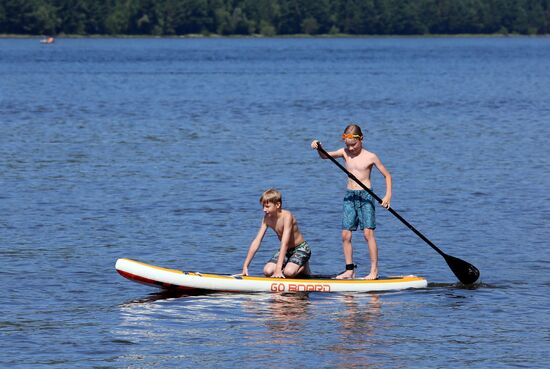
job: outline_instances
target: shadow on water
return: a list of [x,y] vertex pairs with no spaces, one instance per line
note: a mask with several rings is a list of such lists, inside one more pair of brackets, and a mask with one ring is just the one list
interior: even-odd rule
[[221,293],[217,291],[197,290],[189,291],[167,290],[162,290],[162,291],[150,294],[144,297],[130,300],[119,305],[123,306],[137,304],[151,303],[152,302],[180,298],[201,296],[218,294]]
[[428,284],[427,289],[434,289],[438,288],[443,289],[452,289],[471,290],[475,290],[488,288],[492,289],[499,288],[498,286],[480,282],[472,284],[466,285],[460,282],[452,283],[445,283],[433,282]]
[[280,296],[280,300],[289,299],[307,299],[309,295],[309,292],[283,293],[248,292],[247,293],[201,290],[184,291],[174,290],[162,290],[162,291],[150,294],[144,297],[133,299],[120,304],[120,306],[124,306],[150,303],[158,301],[182,298],[188,298],[203,296],[218,295],[222,297],[227,296],[245,295],[250,296],[256,295],[257,296],[261,295],[268,296]]

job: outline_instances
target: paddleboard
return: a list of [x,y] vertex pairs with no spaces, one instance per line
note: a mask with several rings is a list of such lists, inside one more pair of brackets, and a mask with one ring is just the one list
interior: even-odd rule
[[177,290],[187,292],[214,291],[233,292],[265,292],[276,293],[309,292],[365,292],[398,290],[427,287],[427,279],[413,275],[403,276],[395,276],[374,280],[353,279],[345,280],[308,278],[304,279],[277,278],[246,276],[235,276],[183,271],[164,268],[125,258],[117,259],[115,268],[120,275],[132,281],[166,290]]

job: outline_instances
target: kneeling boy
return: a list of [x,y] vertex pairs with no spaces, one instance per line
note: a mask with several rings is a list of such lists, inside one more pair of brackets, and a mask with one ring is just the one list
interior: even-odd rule
[[272,228],[277,235],[280,241],[280,247],[279,251],[275,253],[269,262],[264,266],[264,274],[269,277],[282,278],[310,274],[309,265],[308,261],[311,255],[311,251],[308,244],[304,239],[298,227],[297,221],[291,212],[282,208],[282,196],[280,192],[274,189],[269,189],[264,192],[260,198],[260,202],[263,206],[264,216],[259,230],[255,238],[250,245],[247,256],[243,264],[242,275],[248,275],[248,267],[260,246],[264,236],[268,228]]

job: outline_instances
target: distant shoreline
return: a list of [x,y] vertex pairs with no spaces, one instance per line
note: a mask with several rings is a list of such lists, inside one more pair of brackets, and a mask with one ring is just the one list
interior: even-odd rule
[[[536,34],[532,35],[522,34],[435,34],[413,35],[402,35],[398,34],[392,35],[363,35],[341,34],[327,34],[313,35],[303,34],[266,36],[261,34],[255,35],[226,35],[210,34],[206,35],[200,34],[174,35],[152,36],[154,35],[71,35],[62,34],[52,36],[60,39],[265,39],[297,39],[301,38],[308,39],[358,38],[454,38],[543,38],[550,37],[550,33],[541,35]],[[40,39],[51,35],[32,35],[10,34],[0,34],[0,39]]]

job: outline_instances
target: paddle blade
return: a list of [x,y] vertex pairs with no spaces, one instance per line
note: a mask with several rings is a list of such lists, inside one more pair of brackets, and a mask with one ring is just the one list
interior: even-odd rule
[[444,257],[447,263],[452,271],[462,284],[469,285],[475,283],[478,279],[480,275],[479,270],[473,265],[465,261],[455,257],[445,254]]

